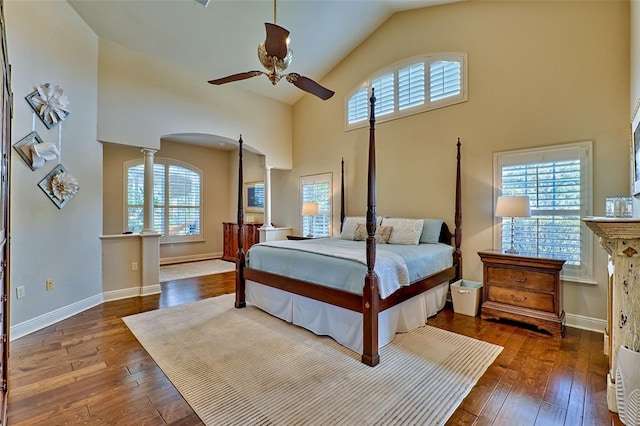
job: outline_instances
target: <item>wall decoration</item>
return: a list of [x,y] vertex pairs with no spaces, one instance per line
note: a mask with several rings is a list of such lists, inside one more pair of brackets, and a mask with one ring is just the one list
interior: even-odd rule
[[35,130],[14,144],[13,146],[16,151],[25,162],[32,170],[37,169],[32,165],[31,151],[30,147],[35,144],[42,144],[43,140]]
[[247,212],[264,212],[264,182],[249,182],[244,184],[244,197],[245,203],[244,210]]
[[68,172],[60,163],[41,181],[40,181],[38,185],[58,208],[60,209],[68,203],[79,190],[78,182],[75,177]]
[[45,162],[53,160],[60,155],[58,148],[55,144],[48,142],[44,142],[37,132],[33,131],[19,141],[14,144],[14,148],[31,169],[35,170],[44,166]]
[[63,94],[63,90],[58,86],[47,83],[37,88],[38,89],[26,96],[26,100],[48,129],[52,128],[68,117],[70,113],[68,108],[69,102],[68,98]]

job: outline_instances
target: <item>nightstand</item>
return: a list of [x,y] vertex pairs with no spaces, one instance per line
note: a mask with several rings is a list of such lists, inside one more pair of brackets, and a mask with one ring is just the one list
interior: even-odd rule
[[507,319],[521,322],[536,326],[539,330],[544,330],[557,337],[562,337],[564,333],[565,312],[562,308],[562,289],[560,279],[560,274],[565,260],[524,256],[504,253],[497,250],[487,250],[478,252],[483,264],[483,299],[480,316],[484,319]]

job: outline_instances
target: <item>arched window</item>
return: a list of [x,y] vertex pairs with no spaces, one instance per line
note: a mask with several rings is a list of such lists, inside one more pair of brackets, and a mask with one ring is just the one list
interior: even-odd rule
[[382,122],[466,101],[467,97],[467,55],[463,53],[442,53],[440,54],[427,54],[405,60],[388,67],[376,73],[370,78],[359,84],[346,98],[346,130],[368,126],[369,113],[368,88],[374,87],[376,99],[376,120]]
[[[153,191],[154,229],[162,234],[161,242],[175,242],[202,241],[201,210],[202,188],[202,171],[194,166],[175,160],[163,158],[156,158],[154,166],[154,187]],[[126,183],[125,194],[125,221],[126,231],[139,232],[143,229],[144,183],[144,166],[143,159],[129,161],[125,163],[125,179]]]

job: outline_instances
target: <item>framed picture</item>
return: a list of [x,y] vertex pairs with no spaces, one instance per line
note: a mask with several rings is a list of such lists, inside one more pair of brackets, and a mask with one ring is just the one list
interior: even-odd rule
[[68,203],[79,190],[79,186],[77,180],[66,170],[62,164],[58,164],[49,174],[38,183],[38,185],[42,190],[57,207],[61,209]]
[[37,132],[33,131],[23,138],[14,144],[13,146],[16,151],[25,162],[32,170],[37,170],[33,166],[31,151],[30,149],[31,145],[43,143],[43,141]]
[[632,122],[632,146],[633,164],[632,168],[633,184],[633,194],[636,195],[640,194],[640,114],[636,113]]
[[244,210],[247,212],[264,212],[264,198],[265,194],[264,189],[264,182],[249,182],[244,184]]

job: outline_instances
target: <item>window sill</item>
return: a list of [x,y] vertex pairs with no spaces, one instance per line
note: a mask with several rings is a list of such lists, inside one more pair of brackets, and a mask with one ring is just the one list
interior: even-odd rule
[[569,283],[579,284],[598,285],[599,283],[591,279],[584,278],[580,278],[569,276],[562,276],[561,274],[561,281]]
[[161,237],[160,241],[160,245],[184,244],[193,243],[200,243],[204,242],[204,238],[202,236],[198,236],[193,238],[187,237],[168,237],[170,238]]

